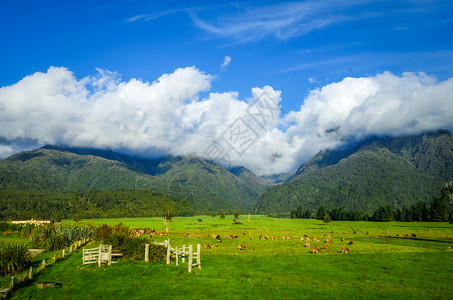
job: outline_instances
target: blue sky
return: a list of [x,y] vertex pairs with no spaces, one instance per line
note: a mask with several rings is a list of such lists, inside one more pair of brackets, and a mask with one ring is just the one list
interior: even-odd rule
[[[174,154],[200,153],[204,150],[190,145],[207,143],[220,135],[240,113],[245,101],[256,98],[258,92],[268,91],[280,105],[284,116],[267,133],[260,133],[260,147],[267,149],[262,161],[253,161],[253,157],[238,157],[238,161],[255,170],[269,157],[283,157],[279,165],[261,172],[266,173],[293,170],[322,148],[338,145],[338,140],[316,140],[335,127],[342,128],[336,133],[345,135],[392,134],[414,133],[439,126],[450,129],[451,117],[440,118],[443,122],[434,122],[443,107],[426,117],[426,122],[418,122],[419,115],[408,111],[404,124],[394,124],[395,128],[388,128],[382,121],[395,104],[389,101],[385,112],[381,112],[372,125],[357,121],[356,112],[379,112],[380,94],[386,94],[385,100],[399,98],[401,103],[407,103],[408,95],[421,95],[428,92],[448,95],[453,71],[453,1],[297,1],[293,2],[253,1],[238,2],[214,1],[4,1],[0,2],[0,88],[0,114],[4,122],[0,131],[0,158],[21,150],[28,144],[63,143],[74,145],[89,145],[86,135],[71,133],[74,123],[67,124],[68,128],[56,130],[54,124],[42,129],[46,134],[33,132],[36,123],[24,123],[24,118],[40,122],[53,118],[45,112],[61,105],[62,114],[69,105],[63,105],[62,98],[83,103],[114,95],[120,97],[119,90],[124,86],[136,86],[137,90],[154,82],[171,82],[186,93],[184,97],[169,89],[160,99],[167,101],[182,99],[173,108],[181,117],[176,122],[187,122],[180,130],[188,135],[174,135],[175,144],[162,145],[152,144],[134,149],[141,152],[154,148]],[[215,101],[222,101],[235,115],[220,122],[218,131],[200,134],[210,108],[219,104]],[[129,148],[125,137],[121,143],[102,143],[96,146],[115,148]],[[134,124],[126,128],[139,128],[144,132],[152,125],[160,128],[161,123],[150,122],[147,126]],[[92,123],[103,135],[111,129],[104,124]],[[291,155],[285,159],[276,149],[279,145]],[[38,119],[14,113],[20,108]],[[106,92],[102,96],[93,92],[100,86]],[[32,111],[27,108],[31,101],[38,104]],[[174,150],[181,143],[189,150]],[[140,107],[139,114],[147,115],[146,108]],[[448,96],[440,105],[452,103]],[[13,102],[15,109],[2,109]],[[347,112],[339,113],[341,107],[350,107]],[[338,104],[339,109],[326,113],[329,109]],[[195,99],[200,102],[189,106],[185,105]],[[118,120],[117,130],[126,126]],[[417,122],[416,131],[407,129]],[[187,83],[180,86],[176,78]],[[80,122],[91,122],[78,116]],[[36,89],[37,84],[48,89]],[[408,89],[405,95],[399,91]]]
[[[0,32],[3,41],[0,50],[0,86],[10,85],[37,71],[45,71],[50,66],[63,66],[74,72],[78,78],[95,73],[95,67],[118,72],[124,79],[137,78],[152,82],[162,74],[171,72],[178,67],[195,66],[206,73],[218,75],[218,79],[213,82],[213,91],[238,91],[242,97],[249,97],[251,87],[269,85],[282,91],[284,111],[298,109],[309,90],[349,77],[368,76],[387,71],[397,74],[408,71],[432,74],[441,79],[451,77],[453,70],[453,1],[314,1],[292,2],[258,1],[238,2],[176,1],[1,1],[0,8]],[[231,64],[221,72],[220,66],[225,56],[231,57]]]

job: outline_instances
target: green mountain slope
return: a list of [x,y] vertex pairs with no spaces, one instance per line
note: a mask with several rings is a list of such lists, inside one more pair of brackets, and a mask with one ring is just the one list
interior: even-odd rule
[[34,151],[22,152],[0,161],[0,189],[45,190],[107,190],[127,188],[147,188],[161,184],[159,179],[144,173],[138,172],[127,165],[123,163],[90,155],[78,155],[73,153],[47,149],[38,149]]
[[59,191],[90,190],[141,189],[151,189],[157,192],[167,193],[187,202],[198,212],[224,210],[228,212],[236,210],[248,210],[252,208],[265,188],[257,184],[250,185],[247,181],[231,173],[219,165],[194,157],[165,157],[157,160],[133,157],[111,151],[77,148],[61,148],[53,146],[47,146],[37,150],[20,153],[0,161],[0,190],[34,190],[54,192]]
[[314,210],[322,205],[329,209],[343,207],[348,210],[357,210],[367,213],[371,213],[382,204],[389,203],[395,206],[410,205],[420,200],[426,201],[438,194],[444,183],[453,179],[453,136],[448,133],[433,133],[415,136],[392,138],[374,138],[348,149],[330,150],[322,151],[311,160],[299,168],[294,178],[282,185],[273,188],[264,193],[258,202],[256,209],[261,212],[270,212],[287,213],[301,205],[304,209],[308,208]]

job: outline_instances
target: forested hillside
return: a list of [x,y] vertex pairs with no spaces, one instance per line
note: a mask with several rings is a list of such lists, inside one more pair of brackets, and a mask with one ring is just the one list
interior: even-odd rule
[[121,189],[150,189],[156,192],[169,195],[190,204],[191,209],[201,212],[245,210],[249,210],[255,205],[257,200],[268,185],[251,175],[249,171],[245,169],[238,177],[218,164],[195,157],[167,157],[159,159],[150,159],[135,157],[104,150],[76,148],[63,148],[51,146],[47,146],[40,149],[20,153],[0,161],[0,192],[9,194],[8,199],[12,199],[10,195],[17,195],[38,192],[44,198],[55,198],[55,193],[66,195],[71,199],[73,191],[111,191]]
[[301,205],[305,209],[315,210],[322,206],[329,209],[342,207],[347,210],[355,210],[371,214],[379,207],[385,204],[390,204],[397,209],[403,205],[409,206],[419,201],[427,202],[437,195],[444,184],[453,179],[453,138],[450,133],[438,132],[416,136],[389,138],[375,138],[364,141],[349,148],[322,151],[311,160],[300,167],[294,178],[282,185],[273,188],[264,193],[258,202],[256,209],[260,212],[272,212],[287,213]]

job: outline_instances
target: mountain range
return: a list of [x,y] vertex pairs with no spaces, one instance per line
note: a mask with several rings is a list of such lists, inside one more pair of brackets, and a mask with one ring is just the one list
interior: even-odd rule
[[338,207],[370,213],[382,204],[389,203],[396,207],[413,204],[418,201],[428,201],[438,194],[444,183],[453,180],[453,135],[445,131],[439,131],[414,136],[398,137],[374,137],[339,148],[322,151],[306,163],[301,165],[295,174],[281,174],[259,177],[245,167],[238,167],[228,170],[218,164],[194,156],[176,157],[171,156],[153,159],[132,156],[108,150],[47,146],[31,151],[21,152],[0,161],[0,193],[15,191],[29,191],[66,193],[76,191],[150,190],[182,200],[198,213],[213,212],[254,211],[258,213],[279,213],[286,214],[300,205],[313,211],[321,206],[330,209]]

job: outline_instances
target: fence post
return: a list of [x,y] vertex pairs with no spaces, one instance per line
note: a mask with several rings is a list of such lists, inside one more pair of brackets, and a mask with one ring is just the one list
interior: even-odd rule
[[149,244],[147,244],[149,243],[145,244],[145,262],[149,262]]
[[190,273],[192,272],[193,256],[193,247],[191,243],[189,246],[189,255],[188,268],[188,272]]
[[33,275],[32,274],[32,265],[29,270],[29,277],[28,275],[29,279],[32,279]]
[[42,268],[43,270],[46,266],[46,262],[44,259],[42,262]]
[[199,244],[197,244],[197,261],[198,267],[201,271],[201,256],[200,258],[201,252],[201,245]]
[[66,257],[65,256],[65,249],[63,249],[62,252],[62,258]]
[[182,250],[182,261],[184,264],[185,261],[186,252],[185,254],[186,251],[186,247],[184,243]]
[[179,252],[178,247],[175,248],[176,262],[176,266],[180,265],[179,264]]
[[170,247],[171,248],[169,243],[168,242],[167,249],[167,258],[166,263],[167,265],[170,264],[171,260],[171,251]]
[[101,243],[99,247],[98,258],[98,264],[99,268],[101,266],[102,256],[102,245]]
[[11,277],[10,290],[12,290],[14,286],[14,276]]
[[108,252],[108,265],[111,265],[112,261],[112,254],[111,256],[112,252],[112,245],[109,245]]

